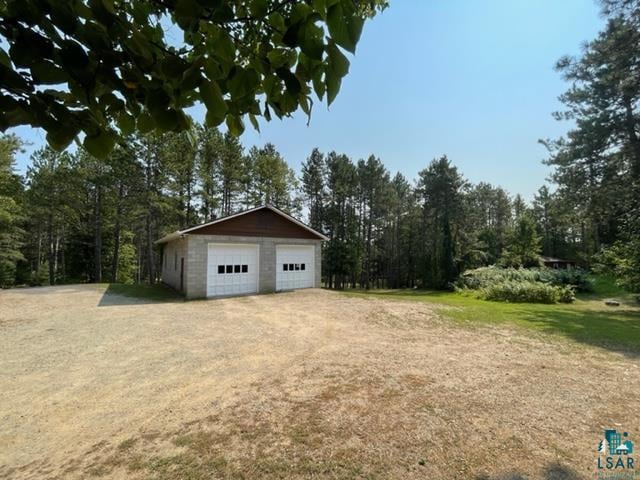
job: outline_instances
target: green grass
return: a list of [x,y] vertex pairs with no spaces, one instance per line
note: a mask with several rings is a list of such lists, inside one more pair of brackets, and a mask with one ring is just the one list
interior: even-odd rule
[[[444,308],[440,310],[441,315],[466,324],[477,325],[495,325],[516,326],[536,331],[565,337],[581,343],[634,354],[640,354],[640,306],[631,295],[619,289],[609,278],[596,279],[594,292],[580,295],[573,304],[541,304],[492,302],[478,299],[469,295],[453,292],[406,290],[351,291],[344,294],[423,302],[455,308]],[[604,304],[605,298],[614,298],[622,304],[617,307],[609,307]]]
[[171,301],[182,300],[182,297],[175,291],[164,285],[160,284],[149,285],[145,284],[126,284],[112,283],[108,285],[105,294],[110,294],[152,301]]

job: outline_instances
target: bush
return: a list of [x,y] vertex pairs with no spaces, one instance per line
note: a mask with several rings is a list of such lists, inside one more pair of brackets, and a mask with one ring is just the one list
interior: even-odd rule
[[498,283],[511,282],[526,282],[541,283],[556,286],[567,286],[578,292],[587,292],[593,290],[593,281],[589,274],[585,270],[579,269],[574,269],[560,270],[544,268],[521,269],[511,268],[502,268],[493,266],[491,267],[484,267],[467,271],[459,278],[456,284],[457,288],[464,288],[473,290],[477,290],[494,285]]
[[619,241],[607,248],[602,249],[594,258],[595,262],[594,270],[599,273],[608,274],[615,276],[617,285],[633,293],[640,293],[640,234],[625,242]]
[[556,286],[545,283],[530,281],[503,281],[501,282],[492,284],[477,290],[477,297],[487,300],[520,303],[545,303],[550,304],[559,302],[568,303],[574,301],[574,295],[571,287],[563,286]]
[[456,287],[462,290],[469,291],[478,298],[495,301],[539,303],[569,303],[575,301],[575,291],[591,291],[593,287],[593,281],[586,271],[578,269],[564,270],[557,270],[545,268],[522,269],[510,268],[502,268],[493,266],[480,268],[466,272],[457,280]]

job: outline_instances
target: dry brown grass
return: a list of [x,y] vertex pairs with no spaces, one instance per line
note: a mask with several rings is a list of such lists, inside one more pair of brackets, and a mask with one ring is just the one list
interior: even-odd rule
[[604,427],[620,427],[640,436],[640,420],[630,413],[640,408],[640,362],[635,358],[555,339],[526,336],[523,331],[488,328],[465,329],[438,318],[426,304],[350,298],[332,292],[310,291],[207,302],[139,304],[126,299],[110,299],[107,307],[95,287],[60,288],[38,292],[0,292],[0,318],[5,319],[1,339],[0,412],[6,427],[0,435],[0,476],[11,478],[133,478],[174,479],[381,478],[564,479],[587,478],[595,465],[595,449]]

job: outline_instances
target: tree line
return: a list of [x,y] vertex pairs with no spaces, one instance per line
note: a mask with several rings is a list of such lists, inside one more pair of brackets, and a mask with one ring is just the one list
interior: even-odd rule
[[581,56],[561,58],[556,67],[570,86],[560,98],[565,108],[554,115],[560,120],[571,120],[572,128],[564,138],[542,140],[549,152],[546,163],[554,168],[550,185],[543,185],[530,203],[488,183],[470,184],[446,156],[426,164],[414,181],[389,171],[377,156],[355,160],[339,153],[314,149],[303,163],[299,179],[273,145],[246,150],[234,136],[200,125],[178,133],[153,133],[128,137],[106,160],[98,160],[83,150],[59,153],[46,147],[34,154],[25,176],[16,175],[12,166],[21,141],[10,134],[0,141],[0,285],[114,281],[125,282],[158,282],[160,255],[153,241],[168,232],[269,202],[297,216],[306,214],[310,225],[330,237],[323,250],[323,280],[329,288],[416,287],[446,288],[462,271],[485,265],[527,267],[539,265],[539,254],[571,259],[586,267],[614,273],[630,290],[640,290],[640,63],[640,9],[636,0],[603,1],[607,21],[604,30],[584,46]]
[[58,152],[46,147],[35,152],[24,176],[17,175],[13,168],[15,156],[21,147],[20,140],[11,134],[0,139],[0,236],[0,285],[27,284],[33,285],[78,282],[159,282],[160,253],[153,242],[169,232],[265,203],[293,212],[300,211],[295,195],[297,177],[271,143],[245,151],[236,137],[199,126],[186,132],[144,135],[130,138],[113,152],[106,161],[96,159],[81,148],[76,153]]
[[543,230],[545,207],[538,198],[530,208],[520,196],[512,197],[503,189],[486,183],[470,184],[446,157],[435,159],[420,172],[416,182],[411,182],[398,172],[393,176],[376,156],[356,161],[335,152],[324,154],[315,148],[303,164],[299,179],[272,144],[246,150],[234,136],[200,126],[191,131],[132,137],[104,162],[83,151],[58,153],[47,147],[35,152],[24,177],[13,172],[14,155],[20,150],[20,141],[14,136],[2,137],[2,244],[0,271],[3,286],[54,284],[74,282],[159,282],[161,254],[153,242],[169,232],[267,203],[298,216],[306,211],[309,225],[330,237],[324,249],[323,279],[330,288],[364,287],[446,287],[465,269],[499,262],[505,265],[528,266],[537,264],[539,251],[554,255],[567,248],[567,243],[541,245],[539,232]]

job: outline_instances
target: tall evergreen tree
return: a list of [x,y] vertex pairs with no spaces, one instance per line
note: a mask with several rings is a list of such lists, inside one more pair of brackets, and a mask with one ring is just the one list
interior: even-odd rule
[[23,198],[23,186],[21,177],[14,172],[15,156],[22,146],[20,141],[15,135],[1,135],[0,140],[0,288],[10,286],[15,283],[17,266],[18,262],[26,260],[21,250],[23,245],[25,232],[22,227],[24,222],[24,212],[22,206]]
[[253,206],[268,204],[287,211],[294,209],[297,186],[297,179],[295,174],[282,157],[273,144],[267,143],[263,148],[253,147],[250,151],[248,157],[249,174],[251,178],[250,189],[247,193]]
[[418,189],[422,205],[423,215],[423,222],[422,235],[424,239],[423,281],[425,285],[441,288],[445,287],[456,278],[460,265],[457,257],[456,242],[459,237],[459,229],[463,219],[463,192],[466,182],[445,155],[444,156],[439,159],[432,161],[430,165],[419,173]]
[[310,155],[302,165],[302,174],[301,178],[302,184],[302,190],[304,197],[304,201],[309,211],[309,225],[313,228],[319,231],[323,231],[324,227],[324,212],[323,207],[326,200],[326,165],[324,155],[315,147]]

